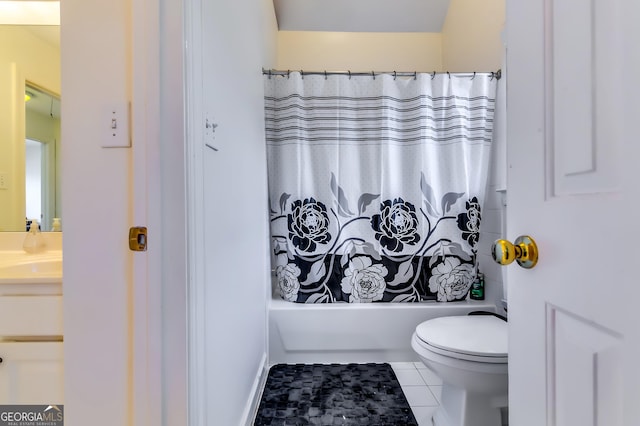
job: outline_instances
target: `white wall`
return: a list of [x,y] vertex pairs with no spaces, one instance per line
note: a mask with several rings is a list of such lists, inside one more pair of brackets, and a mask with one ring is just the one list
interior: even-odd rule
[[[149,53],[147,57],[139,58],[138,65],[143,65],[133,79],[143,86],[139,92],[144,103],[138,105],[138,113],[151,118],[142,132],[147,144],[147,151],[142,153],[142,161],[147,160],[147,186],[138,189],[148,198],[147,225],[150,233],[149,262],[153,267],[149,269],[148,286],[161,285],[162,292],[148,301],[150,321],[159,321],[162,325],[146,331],[143,323],[139,333],[149,333],[149,354],[154,361],[160,363],[147,371],[146,391],[151,393],[148,408],[152,415],[147,425],[173,426],[187,424],[188,413],[187,322],[187,236],[185,186],[185,159],[184,42],[184,1],[162,0],[151,10],[142,2],[137,2],[136,15],[139,20],[149,19],[153,23],[146,26],[148,34],[138,34],[138,47]],[[144,66],[154,68],[156,63],[160,72],[150,76]],[[142,289],[139,296],[144,300],[146,290]]]
[[[204,252],[193,255],[203,262],[205,326],[203,371],[206,393],[204,400],[205,424],[239,425],[249,413],[248,401],[258,390],[259,378],[264,373],[267,352],[266,319],[267,296],[269,284],[267,176],[266,171],[266,151],[264,139],[264,98],[261,68],[275,66],[276,26],[272,2],[268,0],[246,0],[231,2],[204,2],[202,6],[203,38],[202,47],[203,75],[202,96],[204,116],[217,125],[214,135],[204,140],[219,151],[202,147],[202,141],[197,141],[203,168],[202,197],[204,218],[197,233],[204,234]],[[204,119],[195,125],[204,124]]]

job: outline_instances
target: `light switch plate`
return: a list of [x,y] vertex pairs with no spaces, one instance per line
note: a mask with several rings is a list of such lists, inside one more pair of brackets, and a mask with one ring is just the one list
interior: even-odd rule
[[105,108],[103,113],[100,118],[100,125],[103,130],[102,148],[108,148],[131,147],[130,130],[130,108],[128,102],[122,102]]

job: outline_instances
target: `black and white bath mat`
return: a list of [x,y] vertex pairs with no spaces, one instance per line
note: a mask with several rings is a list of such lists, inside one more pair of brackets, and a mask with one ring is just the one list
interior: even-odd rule
[[299,364],[291,365],[281,364],[275,365],[270,369],[261,401],[257,413],[254,426],[324,425],[417,426],[417,423],[394,372],[389,364],[370,364]]

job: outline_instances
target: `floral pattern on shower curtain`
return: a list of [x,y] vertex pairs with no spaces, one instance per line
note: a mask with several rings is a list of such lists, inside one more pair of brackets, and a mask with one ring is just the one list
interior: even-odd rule
[[479,233],[488,172],[495,102],[496,80],[492,75],[419,74],[410,78],[395,78],[391,75],[363,76],[330,75],[322,76],[291,73],[287,76],[265,76],[265,107],[272,250],[278,291],[285,300],[302,303],[456,301],[466,297],[478,271],[477,257]]

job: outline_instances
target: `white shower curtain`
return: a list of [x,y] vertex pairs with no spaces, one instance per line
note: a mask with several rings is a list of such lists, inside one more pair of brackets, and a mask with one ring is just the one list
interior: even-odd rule
[[423,300],[450,301],[464,299],[477,273],[477,245],[489,163],[497,79],[492,75],[418,74],[414,77],[328,75],[304,75],[294,72],[287,76],[265,76],[265,107],[272,245],[278,289],[285,300],[304,303],[357,302],[413,302]]

